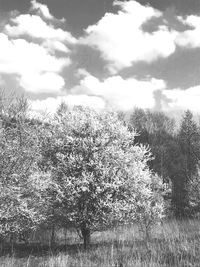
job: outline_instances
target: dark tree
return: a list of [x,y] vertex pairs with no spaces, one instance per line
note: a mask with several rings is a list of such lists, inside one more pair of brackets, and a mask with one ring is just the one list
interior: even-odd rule
[[173,180],[173,199],[172,199],[175,209],[175,214],[178,216],[182,216],[189,215],[189,204],[188,185],[191,180],[193,176],[197,174],[197,168],[199,160],[200,150],[199,144],[200,138],[198,128],[193,118],[193,115],[188,109],[185,113],[181,123],[177,138],[178,152],[179,156],[177,155],[179,162],[176,167],[177,171],[173,173],[177,173]]

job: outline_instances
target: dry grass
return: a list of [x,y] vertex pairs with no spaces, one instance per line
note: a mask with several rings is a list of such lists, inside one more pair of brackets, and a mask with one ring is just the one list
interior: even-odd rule
[[128,227],[118,228],[114,230],[101,233],[97,233],[93,235],[91,247],[86,252],[80,246],[75,249],[70,249],[69,245],[65,251],[53,255],[49,253],[48,255],[40,256],[31,256],[23,258],[17,258],[16,256],[0,258],[0,266],[3,267],[82,267],[143,267],[157,267],[170,267],[177,266],[184,267],[193,266],[200,267],[200,226],[198,220],[191,220],[181,222],[173,221],[165,223],[161,226],[157,227],[153,230],[151,240],[144,240],[141,234],[136,227]]

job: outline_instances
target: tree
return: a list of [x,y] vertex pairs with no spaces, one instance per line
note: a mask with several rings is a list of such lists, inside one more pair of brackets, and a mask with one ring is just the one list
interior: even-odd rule
[[197,169],[200,155],[200,145],[199,147],[200,137],[197,125],[193,119],[193,114],[189,110],[186,111],[182,120],[180,128],[177,136],[179,149],[180,153],[179,159],[180,163],[180,166],[178,174],[173,181],[174,187],[173,185],[174,193],[173,191],[174,198],[174,202],[176,210],[176,214],[179,216],[182,216],[189,212],[185,211],[189,208],[189,194],[188,184],[197,173]]
[[185,175],[187,181],[191,179],[192,175],[196,174],[197,169],[197,165],[200,158],[200,147],[199,145],[200,137],[197,125],[194,120],[193,118],[193,114],[188,110],[187,110],[183,118],[180,128],[178,136],[179,142],[181,149],[183,155],[185,159],[184,169]]
[[149,144],[149,134],[146,126],[147,124],[147,118],[146,111],[140,108],[136,108],[131,114],[129,120],[129,127],[130,131],[132,129],[138,133],[138,136],[135,137],[135,142],[141,143],[144,144]]
[[149,145],[154,156],[153,160],[149,162],[151,168],[162,177],[164,182],[168,181],[170,171],[167,166],[167,160],[169,151],[169,147],[174,138],[174,121],[168,117],[162,112],[152,112],[148,110],[139,109],[135,109],[133,113],[131,114],[129,122],[130,126],[131,127],[136,130],[139,135],[135,139],[135,141],[140,143]]
[[52,177],[57,186],[57,194],[56,199],[60,202],[59,213],[62,217],[62,221],[67,225],[71,225],[81,232],[84,242],[85,249],[90,241],[91,232],[101,229],[110,225],[115,221],[129,221],[137,220],[140,213],[141,217],[140,221],[143,221],[142,216],[146,210],[147,204],[150,211],[146,213],[152,218],[157,213],[162,213],[162,204],[158,210],[157,194],[153,187],[154,174],[149,171],[147,163],[150,158],[149,150],[143,146],[139,146],[134,144],[135,133],[129,131],[123,123],[119,121],[116,114],[105,112],[99,113],[92,110],[80,108],[68,109],[63,113],[60,111],[54,123],[53,137],[49,139],[50,145],[50,149],[46,148],[43,155],[45,162],[52,162],[47,166],[51,166]]
[[42,201],[40,197],[40,190],[36,190],[35,180],[33,174],[37,171],[37,167],[36,163],[39,156],[37,144],[38,144],[36,129],[32,126],[29,125],[26,114],[27,105],[24,99],[20,98],[13,102],[5,108],[1,108],[0,125],[0,159],[1,157],[0,166],[0,236],[2,238],[8,235],[18,235],[36,227],[44,219],[42,213],[41,214]]
[[200,208],[200,173],[199,166],[197,172],[192,178],[189,182],[188,185],[188,192],[190,204],[190,208],[192,213],[192,215],[196,215],[199,216]]

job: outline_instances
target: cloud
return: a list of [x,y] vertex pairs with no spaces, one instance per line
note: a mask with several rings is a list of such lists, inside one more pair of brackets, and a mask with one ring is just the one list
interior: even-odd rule
[[179,20],[185,25],[190,27],[191,29],[186,30],[183,32],[178,33],[177,37],[176,38],[176,44],[182,47],[191,48],[195,48],[200,47],[200,37],[199,39],[200,33],[200,16],[193,15],[189,15],[191,16],[188,16],[184,19],[183,17],[179,17]]
[[[77,40],[70,32],[62,28],[63,24],[59,22],[50,12],[47,6],[36,1],[32,0],[29,14],[12,13],[10,18],[2,23],[2,33],[0,33],[0,74],[9,74],[14,76],[20,87],[29,92],[37,94],[44,93],[56,96],[42,100],[31,101],[34,112],[40,112],[46,110],[54,112],[60,103],[64,102],[70,105],[84,105],[96,108],[102,108],[109,106],[127,111],[135,107],[152,108],[156,107],[156,94],[158,90],[164,98],[170,101],[162,104],[164,108],[183,108],[198,109],[200,86],[189,88],[184,91],[180,89],[166,90],[166,83],[162,80],[151,78],[139,80],[134,77],[126,79],[116,73],[121,70],[141,61],[148,63],[153,62],[160,58],[166,58],[175,52],[177,46],[188,48],[200,47],[200,16],[194,15],[177,18],[184,26],[184,31],[178,32],[169,21],[164,21],[164,13],[149,6],[144,6],[134,0],[124,1],[114,1],[114,5],[120,9],[117,13],[107,13],[95,24],[90,26],[85,30],[85,34]],[[79,85],[71,88],[67,96],[59,96],[65,87],[64,70],[72,63],[70,54],[76,44],[90,46],[100,51],[102,56],[106,60],[108,69],[113,76],[100,80],[85,70],[84,66],[75,73],[75,78],[80,80]],[[151,31],[145,31],[146,26],[151,22],[157,26]]]
[[[131,109],[135,107],[148,108],[153,108],[155,105],[155,98],[154,93],[158,90],[163,90],[166,86],[164,81],[152,78],[142,81],[143,80],[138,80],[134,78],[124,79],[120,76],[116,76],[110,77],[101,82],[95,77],[91,75],[87,75],[86,71],[86,76],[81,80],[80,85],[75,87],[70,92],[76,95],[79,94],[85,94],[91,96],[101,97],[108,105],[118,109],[127,110]],[[83,75],[85,73],[82,71]]]
[[43,17],[50,20],[54,19],[54,17],[50,12],[47,6],[43,4],[39,3],[35,0],[32,0],[31,3],[32,7],[31,5],[31,10],[36,10],[40,15],[45,16]]
[[[30,37],[34,42],[38,42],[52,53],[57,51],[65,53],[70,53],[70,48],[69,50],[68,45],[74,45],[77,41],[75,37],[68,31],[64,30],[60,27],[55,27],[56,18],[51,15],[47,6],[39,3],[34,0],[30,2],[32,5],[29,11],[36,11],[36,14],[20,14],[16,13],[12,14],[8,24],[4,28],[4,33],[8,35],[9,37],[14,38],[25,38]],[[50,22],[45,20],[49,18]]]
[[200,85],[193,87],[191,87],[185,90],[179,89],[164,90],[162,93],[166,96],[169,101],[167,107],[166,105],[166,109],[189,109],[193,111],[197,111],[200,112],[200,104],[199,106],[200,100]]
[[68,54],[66,53],[70,53],[70,50],[66,45],[59,41],[49,40],[47,40],[42,43],[43,47],[47,48],[50,53],[54,53],[54,51],[58,51]]
[[62,75],[64,69],[71,64],[70,54],[71,52],[71,47],[76,43],[76,39],[70,32],[63,30],[60,26],[55,27],[55,24],[60,25],[55,17],[50,12],[47,6],[36,1],[32,0],[30,10],[32,14],[19,14],[19,12],[11,12],[10,15],[0,34],[0,74],[10,74],[14,75],[17,85],[21,87],[26,91],[34,93],[52,93],[57,94],[61,93],[61,89],[65,86],[65,81]]
[[3,51],[0,54],[0,72],[7,73],[16,73],[22,75],[27,72],[60,72],[65,66],[69,65],[70,62],[68,58],[57,58],[54,56],[49,54],[44,48],[37,44],[21,39],[9,40],[6,34],[0,33],[0,51]]
[[34,93],[59,93],[62,88],[64,87],[65,83],[64,78],[59,75],[55,73],[51,72],[47,72],[45,73],[29,74],[23,75],[20,79],[19,83],[22,88],[28,88],[28,91]]
[[51,115],[55,113],[61,103],[64,103],[70,106],[75,106],[79,105],[97,109],[102,109],[106,106],[104,100],[99,97],[94,96],[80,95],[66,95],[68,96],[49,97],[43,100],[34,100],[30,101],[30,112],[32,116],[38,116],[36,115],[46,114],[46,113]]
[[175,31],[170,31],[166,26],[161,26],[155,31],[151,33],[143,31],[142,26],[145,23],[154,18],[159,18],[163,15],[161,12],[149,6],[144,6],[133,0],[123,2],[119,1],[115,1],[114,4],[120,7],[120,11],[116,14],[111,13],[107,13],[97,24],[89,26],[85,31],[87,35],[78,41],[82,44],[87,45],[99,50],[102,54],[102,57],[109,62],[109,68],[111,72],[115,72],[124,68],[132,66],[132,64],[139,61],[143,61],[149,63],[161,58],[165,58],[174,53],[176,48],[174,40],[176,35]]
[[30,101],[31,115],[33,116],[37,116],[41,114],[54,114],[61,103],[65,103],[70,106],[78,105],[85,106],[96,109],[103,109],[107,107],[116,109],[125,110],[129,110],[135,107],[148,108],[153,108],[155,105],[155,98],[154,93],[158,90],[163,90],[166,86],[163,80],[158,80],[153,78],[146,81],[140,81],[133,78],[126,80],[119,76],[115,76],[107,79],[101,82],[95,77],[89,74],[82,69],[80,75],[88,75],[82,79],[79,86],[77,86],[71,89],[68,95],[55,97],[49,97],[43,100],[36,100]]
[[26,35],[31,37],[34,38],[38,38],[44,40],[65,42],[75,44],[76,40],[69,32],[65,31],[60,28],[54,28],[54,26],[53,25],[49,25],[37,15],[23,14],[11,19],[11,22],[15,24],[15,26],[10,26],[12,25],[8,24],[5,26],[5,33],[12,37],[17,37]]
[[[0,54],[0,73],[10,74],[14,74],[18,77],[20,85],[27,91],[35,92],[37,93],[41,90],[40,92],[53,92],[53,84],[55,87],[55,92],[64,85],[64,80],[59,74],[64,68],[70,64],[69,58],[58,58],[54,55],[50,55],[46,49],[39,45],[22,39],[9,40],[6,34],[0,33],[0,51],[3,51]],[[39,81],[42,84],[39,87]],[[52,82],[52,85],[49,83]]]

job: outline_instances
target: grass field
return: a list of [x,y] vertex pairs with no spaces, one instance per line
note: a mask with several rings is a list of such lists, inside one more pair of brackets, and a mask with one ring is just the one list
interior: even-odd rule
[[0,267],[87,267],[135,267],[140,266],[145,267],[155,266],[162,267],[170,267],[177,266],[184,267],[193,266],[200,267],[200,225],[198,220],[190,220],[188,221],[172,221],[164,223],[162,226],[158,226],[153,229],[150,240],[144,240],[142,234],[138,231],[137,227],[119,227],[111,231],[93,234],[90,248],[86,251],[84,251],[80,241],[75,235],[71,234],[67,236],[67,246],[60,245],[58,249],[53,252],[45,250],[44,251],[36,252],[34,250],[30,250],[28,254],[22,256],[19,251],[16,250],[15,255],[0,257]]

